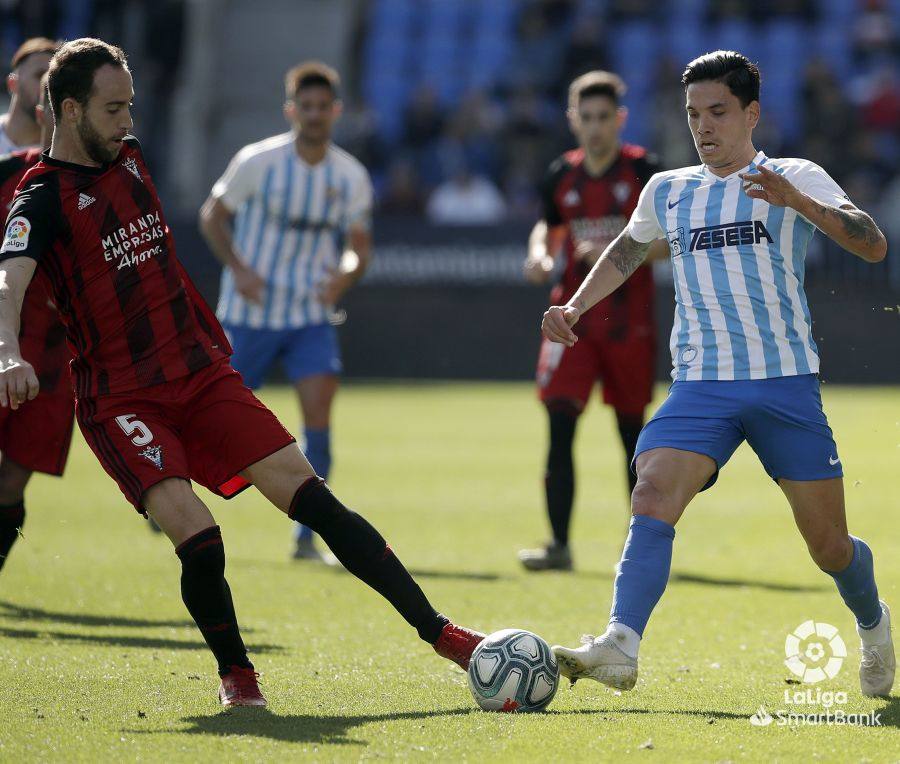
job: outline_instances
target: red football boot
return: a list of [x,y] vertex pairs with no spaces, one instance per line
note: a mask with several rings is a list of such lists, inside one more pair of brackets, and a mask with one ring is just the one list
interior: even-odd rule
[[231,665],[229,673],[221,677],[221,684],[218,695],[222,705],[227,708],[235,706],[252,706],[263,707],[267,706],[267,701],[261,692],[258,683],[259,674],[254,669]]
[[464,670],[468,669],[471,656],[476,647],[486,637],[482,633],[459,626],[452,623],[447,623],[442,630],[439,637],[433,646],[435,650],[439,655],[456,663]]

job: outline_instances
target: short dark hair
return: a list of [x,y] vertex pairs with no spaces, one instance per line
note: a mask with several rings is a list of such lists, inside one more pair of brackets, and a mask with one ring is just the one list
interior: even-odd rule
[[15,52],[12,57],[10,63],[10,70],[14,71],[28,58],[33,55],[40,54],[47,54],[52,56],[60,47],[60,42],[44,37],[34,37],[24,41]]
[[719,81],[726,85],[732,94],[736,96],[744,108],[754,101],[759,101],[761,79],[758,67],[745,56],[735,51],[718,50],[698,57],[688,64],[680,80],[686,89],[690,84],[703,81]]
[[311,87],[324,87],[330,90],[334,97],[338,98],[340,83],[340,78],[336,70],[320,61],[306,61],[290,69],[285,76],[285,90],[287,98],[295,98],[301,90]]
[[627,87],[622,79],[614,73],[600,70],[594,70],[581,75],[570,84],[568,100],[570,108],[577,108],[583,99],[594,96],[604,96],[610,98],[617,106],[627,91]]
[[51,106],[57,119],[61,118],[61,103],[68,98],[73,98],[80,104],[86,104],[90,96],[96,70],[105,65],[119,66],[127,70],[127,60],[123,51],[118,47],[94,38],[81,38],[66,43],[57,51],[51,60],[48,72],[48,83]]

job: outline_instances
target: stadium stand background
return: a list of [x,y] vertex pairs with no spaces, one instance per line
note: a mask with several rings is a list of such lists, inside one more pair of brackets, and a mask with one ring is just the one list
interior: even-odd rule
[[[628,81],[626,139],[649,146],[669,167],[697,163],[684,118],[680,74],[686,61],[712,48],[738,48],[759,62],[763,76],[763,122],[756,141],[770,156],[800,155],[820,163],[840,181],[855,202],[873,213],[888,235],[892,250],[885,263],[870,267],[817,237],[809,253],[807,283],[827,380],[900,383],[900,7],[900,0],[280,0],[119,0],[31,0],[0,3],[0,59],[7,61],[21,38],[37,34],[70,38],[92,33],[126,47],[136,76],[136,124],[178,235],[180,254],[212,300],[218,271],[196,232],[195,211],[237,147],[285,129],[280,114],[282,73],[300,58],[320,57],[343,72],[346,108],[336,140],[366,163],[377,186],[376,260],[363,285],[347,298],[348,321],[342,332],[348,373],[355,376],[525,378],[531,374],[546,291],[525,286],[519,271],[528,229],[539,213],[536,186],[551,158],[572,144],[563,115],[566,84],[580,72],[599,67],[616,70]],[[662,267],[658,308],[663,337],[671,323],[671,292]],[[430,203],[441,190],[453,191],[463,208]],[[660,375],[667,373],[665,346],[660,348]]]

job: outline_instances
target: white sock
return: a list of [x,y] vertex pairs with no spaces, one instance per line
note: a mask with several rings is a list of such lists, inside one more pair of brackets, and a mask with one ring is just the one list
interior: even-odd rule
[[628,656],[636,659],[638,655],[641,638],[639,634],[632,628],[624,624],[617,622],[611,622],[607,628],[606,635],[610,636],[615,640],[615,644]]
[[857,631],[864,646],[882,645],[890,641],[890,631],[889,618],[882,606],[882,616],[877,625],[870,629],[864,629],[857,625]]

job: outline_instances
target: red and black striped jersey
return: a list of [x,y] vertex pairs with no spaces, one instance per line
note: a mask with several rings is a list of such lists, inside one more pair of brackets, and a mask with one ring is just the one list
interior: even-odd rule
[[[554,304],[562,304],[573,296],[592,266],[575,256],[576,247],[583,242],[592,242],[602,251],[625,228],[638,200],[643,186],[658,169],[657,161],[642,147],[623,143],[618,157],[601,176],[590,175],[584,164],[584,152],[581,148],[564,153],[551,164],[542,188],[544,219],[549,227],[565,225],[568,231],[565,247],[565,268],[561,282],[554,291],[552,298]],[[608,298],[593,308],[583,319],[591,325],[613,331],[622,323],[652,323],[654,292],[651,266],[642,266]]]
[[[59,318],[57,309],[50,297],[50,285],[44,273],[38,272],[26,291],[20,317],[20,350],[23,358],[33,366],[40,383],[40,393],[45,394],[61,393],[71,395],[66,379],[71,354],[66,345],[64,328]],[[5,216],[11,206],[15,190],[28,170],[40,160],[42,151],[38,148],[13,152],[0,158],[0,208]]]
[[230,355],[231,349],[223,330],[177,260],[174,241],[137,140],[127,136],[117,159],[97,168],[56,160],[46,153],[22,180],[9,213],[0,259],[25,256],[34,258],[52,285],[52,292],[75,356],[71,366],[76,396],[80,398],[130,391],[178,379]]

